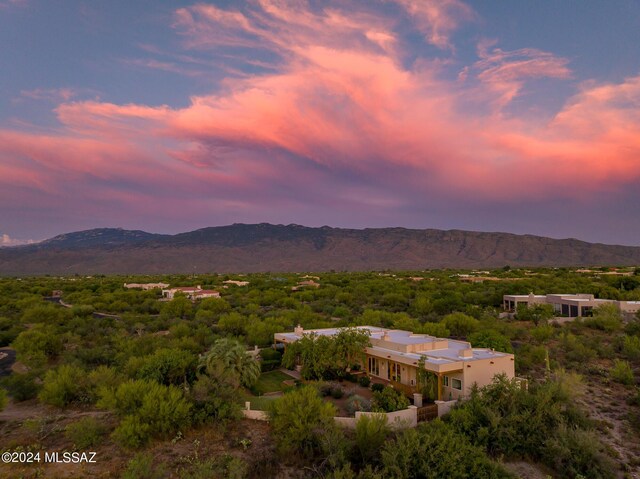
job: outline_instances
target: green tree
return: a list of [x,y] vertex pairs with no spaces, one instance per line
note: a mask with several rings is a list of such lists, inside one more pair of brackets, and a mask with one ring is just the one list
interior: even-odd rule
[[176,318],[187,319],[191,317],[193,309],[192,302],[185,296],[181,294],[178,294],[170,301],[164,304],[161,309],[161,316],[169,319]]
[[613,304],[603,304],[593,310],[593,317],[583,321],[586,325],[592,328],[602,330],[608,332],[612,332],[622,329],[622,319],[621,314],[617,307]]
[[416,429],[408,429],[403,431],[396,440],[386,444],[381,451],[381,457],[383,465],[382,476],[389,479],[439,479],[444,477],[455,478],[472,478],[476,479],[491,478],[509,478],[513,477],[499,465],[488,458],[482,449],[472,445],[466,437],[457,433],[448,425],[439,420],[428,423],[422,424]]
[[135,376],[139,379],[149,379],[165,385],[173,384],[177,385],[190,383],[195,380],[195,376],[197,361],[196,356],[186,351],[179,349],[159,349],[153,354],[145,357],[140,361],[135,361],[137,370]]
[[36,367],[43,366],[48,359],[54,358],[62,352],[63,346],[60,336],[56,328],[50,325],[38,325],[28,330],[21,332],[15,340],[12,345],[15,349],[19,360],[30,366]]
[[44,379],[42,389],[39,394],[39,398],[42,402],[59,407],[64,407],[75,402],[87,402],[88,398],[86,377],[87,373],[83,369],[70,365],[61,365],[58,368],[48,371]]
[[465,337],[479,328],[480,322],[476,319],[463,313],[453,313],[443,317],[443,322],[452,335],[456,337]]
[[270,424],[279,450],[284,453],[299,452],[307,457],[311,457],[321,452],[322,448],[322,435],[328,429],[337,427],[333,419],[336,414],[336,409],[332,404],[323,400],[320,396],[316,388],[307,386],[296,389],[284,395],[270,404],[269,409]]
[[359,454],[359,462],[362,464],[375,464],[379,462],[380,456],[380,450],[387,440],[391,432],[386,416],[382,414],[377,414],[373,415],[364,415],[359,418],[356,424],[355,433],[355,437],[356,447]]
[[425,322],[418,330],[414,331],[417,332],[441,338],[448,338],[451,334],[450,330],[442,323]]
[[13,373],[2,380],[2,386],[4,386],[15,402],[20,402],[36,397],[41,387],[36,382],[36,376],[32,373],[21,374]]
[[397,391],[391,387],[386,387],[381,391],[374,391],[372,399],[372,411],[377,412],[391,412],[406,409],[410,404],[408,399],[401,392]]
[[191,406],[183,396],[182,391],[174,386],[164,386],[153,381],[137,380],[131,380],[121,384],[115,389],[104,389],[97,407],[105,408],[113,411],[123,419],[114,432],[114,438],[124,446],[134,448],[143,445],[153,436],[167,437],[171,434],[189,425],[191,420]]
[[298,362],[302,364],[302,376],[306,379],[315,379],[341,377],[345,375],[346,369],[363,360],[365,348],[370,344],[369,331],[365,329],[351,328],[341,328],[336,335],[330,336],[311,334],[306,334],[292,344],[288,345],[281,363],[286,367],[291,368]]
[[426,400],[434,400],[438,399],[437,397],[438,385],[437,381],[438,381],[437,375],[425,368],[426,357],[422,354],[417,364],[416,382],[417,388]]
[[210,377],[219,379],[224,378],[225,382],[241,385],[248,388],[255,384],[261,373],[259,362],[252,356],[248,355],[246,350],[242,344],[235,340],[226,338],[218,340],[214,343],[209,351],[201,358],[200,362],[199,369]]
[[470,334],[468,339],[472,346],[478,348],[489,348],[501,352],[512,353],[513,349],[510,340],[505,336],[493,329],[489,329]]
[[541,323],[544,323],[555,316],[553,305],[547,304],[534,304],[532,305],[522,305],[518,306],[516,315],[518,320],[525,321],[532,321],[536,326]]

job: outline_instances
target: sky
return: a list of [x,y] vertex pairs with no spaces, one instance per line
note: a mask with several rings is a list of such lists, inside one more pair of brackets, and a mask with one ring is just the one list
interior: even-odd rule
[[508,232],[640,246],[640,3],[636,0],[544,0],[519,2],[478,0],[265,0],[200,2],[129,0],[0,0],[0,245],[14,245],[67,232],[100,227],[118,227],[172,234],[209,226],[262,222],[357,228],[390,226]]

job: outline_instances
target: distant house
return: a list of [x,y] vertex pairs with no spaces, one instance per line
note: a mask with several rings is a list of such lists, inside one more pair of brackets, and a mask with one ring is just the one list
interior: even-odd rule
[[189,299],[194,300],[213,297],[218,298],[220,297],[220,292],[213,290],[203,290],[200,285],[193,287],[194,286],[186,287],[177,287],[169,289],[164,289],[162,292],[164,298],[170,299],[174,299],[176,294],[181,293],[188,297]]
[[220,298],[220,294],[218,291],[212,290],[199,290],[195,292],[187,295],[191,298],[190,299],[194,300],[208,298]]
[[523,306],[529,306],[537,304],[548,304],[552,305],[556,314],[568,317],[578,317],[591,316],[593,313],[593,309],[606,304],[611,304],[615,305],[622,315],[626,317],[632,316],[640,310],[640,301],[623,301],[595,298],[593,294],[558,294],[536,295],[532,293],[528,295],[503,295],[503,310],[511,312],[516,312],[518,307]]
[[301,290],[299,289],[311,287],[316,288],[317,288],[321,285],[313,280],[309,280],[307,281],[302,281],[297,283],[297,285],[292,287],[291,290],[294,291]]
[[[418,391],[417,374],[419,361],[424,357],[424,368],[434,374],[437,379],[437,400],[457,399],[468,395],[473,385],[484,386],[491,383],[496,375],[504,374],[510,379],[515,378],[514,355],[485,348],[473,348],[468,342],[413,333],[409,331],[388,329],[370,326],[360,326],[357,328],[369,330],[371,346],[365,349],[364,369],[369,375],[393,386],[410,396]],[[290,344],[307,335],[329,336],[337,334],[340,328],[305,330],[299,326],[292,332],[274,334],[275,343]]]
[[226,284],[230,284],[238,286],[247,286],[249,283],[249,281],[228,280],[227,280],[222,283]]
[[124,287],[127,289],[140,289],[144,290],[159,289],[164,289],[169,287],[169,284],[163,283],[124,283]]

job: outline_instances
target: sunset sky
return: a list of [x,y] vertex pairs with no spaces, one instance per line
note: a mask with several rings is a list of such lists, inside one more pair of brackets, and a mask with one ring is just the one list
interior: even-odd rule
[[167,233],[238,222],[298,223],[309,226],[442,228],[525,233],[640,246],[640,3],[636,0],[567,0],[513,1],[393,0],[326,1],[283,0],[219,1],[208,3],[107,0],[94,1],[0,0],[0,246],[47,238],[60,233],[97,227],[117,227]]

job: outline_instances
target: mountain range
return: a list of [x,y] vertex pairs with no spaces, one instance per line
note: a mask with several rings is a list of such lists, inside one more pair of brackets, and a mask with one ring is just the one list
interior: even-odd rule
[[297,225],[275,225],[263,223],[211,227],[174,235],[155,234],[142,231],[116,228],[102,228],[64,234],[35,244],[0,248],[0,276],[95,274],[137,274],[239,272],[265,272],[396,270],[415,270],[441,268],[489,268],[506,266],[581,266],[640,265],[640,247],[598,244],[572,239],[555,239],[530,235],[452,230],[389,228],[361,229],[346,229],[327,227],[314,228]]

